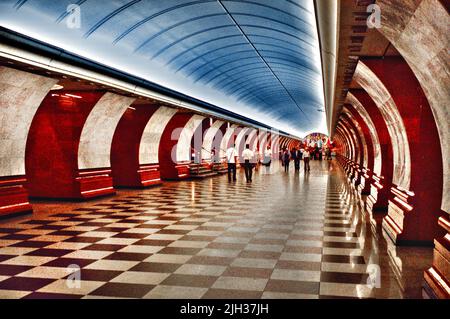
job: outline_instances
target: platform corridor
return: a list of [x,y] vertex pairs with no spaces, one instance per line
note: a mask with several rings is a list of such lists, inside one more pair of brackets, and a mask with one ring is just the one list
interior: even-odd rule
[[420,297],[423,272],[432,260],[432,248],[415,248],[388,246],[380,231],[374,230],[366,213],[361,210],[358,199],[345,178],[341,167],[334,161],[311,161],[311,173],[295,173],[293,166],[288,174],[275,162],[270,170],[260,166],[252,183],[247,185],[241,170],[235,183],[228,183],[226,175],[198,181],[166,182],[163,186],[142,190],[119,191],[117,196],[80,203],[33,202],[34,214],[0,221],[0,298],[98,298],[102,297],[139,298],[331,298],[335,297],[372,298],[403,298]]

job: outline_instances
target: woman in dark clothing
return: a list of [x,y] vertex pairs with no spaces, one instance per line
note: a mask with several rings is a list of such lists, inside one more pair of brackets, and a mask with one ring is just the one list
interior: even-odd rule
[[285,150],[284,154],[283,155],[283,161],[285,169],[285,172],[288,172],[289,170],[290,159],[290,155],[288,150]]

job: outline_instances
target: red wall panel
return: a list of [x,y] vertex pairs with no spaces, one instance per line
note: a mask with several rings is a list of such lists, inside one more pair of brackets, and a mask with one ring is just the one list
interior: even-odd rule
[[[78,172],[78,147],[83,126],[89,114],[95,105],[105,92],[101,91],[53,91],[48,94],[41,104],[33,120],[28,136],[26,150],[26,172],[30,196],[35,197],[58,198],[69,198],[78,197],[79,187],[75,180]],[[66,93],[82,97],[80,98],[67,98]]]
[[[111,153],[111,165],[114,185],[121,187],[139,187],[158,184],[159,174],[158,163],[153,163],[157,165],[148,165],[141,167],[139,160],[139,148],[142,135],[147,124],[154,112],[160,107],[152,104],[133,104],[123,115],[119,122],[113,137]],[[156,180],[152,183],[145,183],[151,180]]]

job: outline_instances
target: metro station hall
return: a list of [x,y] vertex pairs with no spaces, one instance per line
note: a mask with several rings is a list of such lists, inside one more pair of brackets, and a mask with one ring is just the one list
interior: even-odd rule
[[168,299],[207,305],[209,300],[252,300],[257,312],[269,311],[270,300],[339,299],[450,299],[450,118],[449,1],[442,0],[63,0],[0,0],[0,299]]

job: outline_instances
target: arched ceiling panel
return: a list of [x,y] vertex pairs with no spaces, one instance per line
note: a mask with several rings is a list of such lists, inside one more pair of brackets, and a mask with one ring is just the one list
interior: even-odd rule
[[[0,3],[0,21],[2,26],[49,43],[85,57],[216,105],[298,136],[303,136],[312,131],[326,131],[323,95],[323,86],[318,36],[313,1],[307,0],[127,0],[102,1],[98,0],[66,0],[60,1],[40,0],[5,0]],[[73,27],[74,16],[67,8],[75,3],[80,14],[80,24]]]

